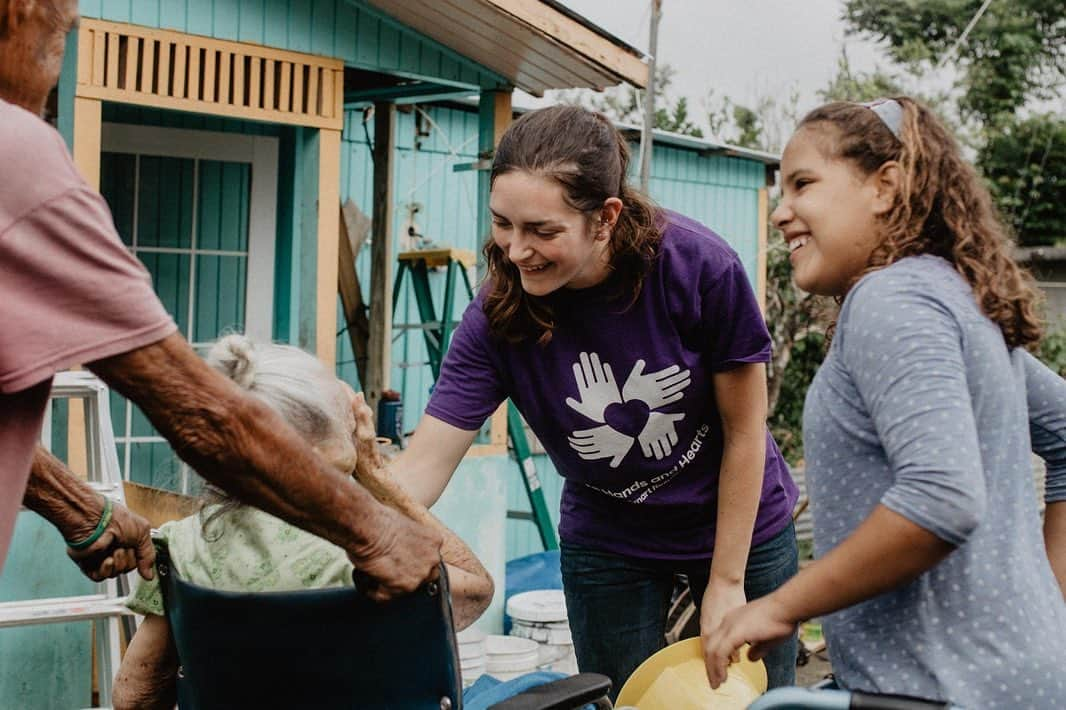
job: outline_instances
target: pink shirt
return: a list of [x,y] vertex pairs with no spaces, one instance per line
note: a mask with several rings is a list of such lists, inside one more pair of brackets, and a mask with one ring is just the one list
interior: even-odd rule
[[55,372],[148,345],[172,333],[177,328],[154,293],[147,270],[126,249],[117,235],[107,203],[80,177],[59,134],[37,116],[0,99],[0,359],[0,569],[5,559],[39,435],[52,376]]

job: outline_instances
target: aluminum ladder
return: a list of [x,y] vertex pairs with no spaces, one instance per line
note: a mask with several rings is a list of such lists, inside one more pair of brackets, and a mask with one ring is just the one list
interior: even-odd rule
[[[127,574],[94,584],[94,593],[76,597],[40,599],[0,603],[0,628],[91,620],[96,621],[94,639],[99,700],[101,707],[111,707],[113,679],[119,666],[122,632],[130,640],[136,627],[136,618],[123,604],[130,591],[130,580]],[[84,401],[85,411],[88,482],[95,490],[117,502],[126,503],[111,421],[107,386],[88,371],[58,372],[53,381],[51,399],[80,399]],[[49,443],[44,435],[41,442],[47,447]],[[47,426],[43,434],[49,434]]]

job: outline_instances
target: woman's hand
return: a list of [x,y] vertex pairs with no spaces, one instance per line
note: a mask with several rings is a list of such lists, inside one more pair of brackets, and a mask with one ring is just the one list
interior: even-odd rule
[[[713,634],[729,612],[744,606],[747,601],[742,582],[723,580],[712,576],[703,595],[700,612],[701,643],[705,659],[709,658],[709,654],[714,638]],[[737,661],[735,653],[730,660]],[[710,665],[708,664],[708,676],[710,679]]]
[[775,646],[791,637],[797,630],[798,620],[789,618],[784,607],[771,594],[727,613],[719,626],[712,628],[704,636],[704,650],[709,682],[712,688],[716,688],[726,681],[729,664],[743,644],[748,643],[752,646],[747,655],[752,660],[760,660]]

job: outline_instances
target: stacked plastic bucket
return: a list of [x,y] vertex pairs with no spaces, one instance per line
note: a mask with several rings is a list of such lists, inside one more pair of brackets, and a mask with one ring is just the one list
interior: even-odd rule
[[562,590],[551,589],[524,592],[510,597],[506,605],[506,612],[512,621],[510,636],[535,642],[539,656],[534,668],[570,674],[577,673],[577,666],[564,598]]
[[460,673],[464,687],[471,685],[482,675],[486,672],[487,655],[486,650],[486,634],[474,627],[469,627],[458,633],[457,637],[460,665]]

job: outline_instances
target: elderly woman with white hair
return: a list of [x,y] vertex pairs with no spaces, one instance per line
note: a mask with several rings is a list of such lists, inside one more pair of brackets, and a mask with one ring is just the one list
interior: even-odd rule
[[[494,582],[466,545],[390,480],[374,441],[370,410],[364,400],[313,356],[293,346],[254,343],[243,335],[230,335],[218,340],[207,356],[208,363],[274,410],[308,442],[322,458],[344,473],[353,474],[379,499],[419,522],[431,525],[443,535],[442,559],[448,568],[455,625],[461,629],[473,623],[491,602]],[[351,585],[353,566],[343,549],[257,509],[242,504],[211,487],[198,514],[162,526],[172,562],[188,582],[229,591],[281,591]],[[157,579],[142,583],[128,601],[129,608],[146,616],[130,643],[114,683],[114,708],[173,708],[176,697],[176,675],[178,664]]]

